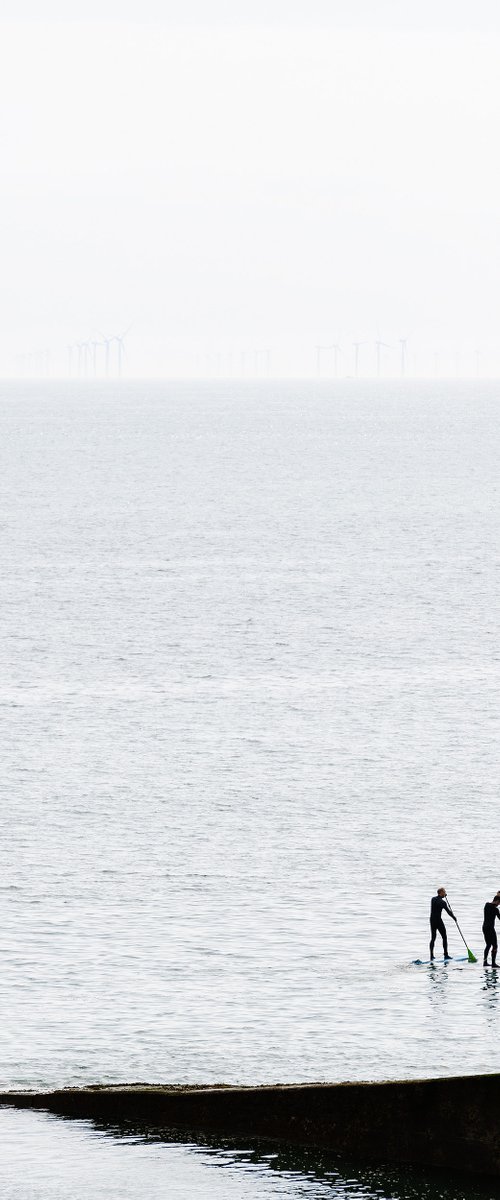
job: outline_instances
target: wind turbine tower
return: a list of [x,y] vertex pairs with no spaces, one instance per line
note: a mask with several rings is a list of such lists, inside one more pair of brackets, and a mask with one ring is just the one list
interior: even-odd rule
[[123,361],[125,354],[124,340],[132,326],[129,326],[121,335],[114,335],[108,338],[101,333],[102,343],[105,349],[105,374],[107,378],[110,374],[111,356],[110,347],[115,341],[117,346],[116,359],[117,376],[121,378],[122,372]]
[[109,378],[110,364],[110,348],[113,338],[108,338],[101,334],[102,342],[105,352],[105,376]]
[[390,349],[389,345],[385,343],[378,338],[375,343],[376,351],[376,356],[377,376],[379,379],[381,371],[381,349],[384,348]]
[[83,374],[86,379],[88,376],[88,372],[90,352],[90,343],[91,342],[87,341],[81,344],[82,354]]
[[401,348],[401,377],[404,378],[406,371],[407,345],[408,338],[403,338],[399,339]]
[[122,375],[122,363],[125,351],[124,344],[124,340],[127,331],[121,335],[116,335],[112,340],[116,341],[117,345],[117,373],[119,379]]
[[365,342],[356,341],[353,343],[354,351],[354,374],[355,378],[358,378],[359,370],[359,351],[360,347],[366,344]]
[[92,365],[93,377],[96,378],[97,376],[97,348],[101,343],[97,342],[96,340],[92,340],[90,344],[92,351]]

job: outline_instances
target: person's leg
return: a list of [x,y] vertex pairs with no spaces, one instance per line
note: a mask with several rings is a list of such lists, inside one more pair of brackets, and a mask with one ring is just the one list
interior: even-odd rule
[[492,940],[492,966],[494,967],[498,966],[496,961],[498,944],[497,939],[497,935],[495,931],[491,934]]
[[431,929],[430,952],[430,956],[431,962],[434,958],[434,949],[436,934],[436,928],[431,922]]
[[491,936],[489,932],[483,928],[483,933],[485,941],[485,946],[483,960],[483,966],[488,965],[487,960],[489,951],[492,945]]
[[446,928],[443,921],[439,920],[438,929],[442,939],[443,943],[443,949],[444,957],[446,958],[450,957],[448,951],[447,933]]

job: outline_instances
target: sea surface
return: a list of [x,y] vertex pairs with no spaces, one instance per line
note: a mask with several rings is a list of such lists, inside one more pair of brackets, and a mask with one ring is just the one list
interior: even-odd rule
[[[428,957],[428,912],[431,893],[445,885],[467,941],[481,961],[482,908],[500,886],[496,839],[499,823],[500,660],[500,384],[346,382],[1,383],[0,392],[0,1089],[121,1081],[256,1083],[412,1077],[500,1070],[500,978],[478,962],[416,967],[412,960]],[[3,1195],[14,1198],[162,1194],[163,1169],[177,1180],[174,1196],[372,1196],[369,1176],[323,1177],[314,1166],[289,1170],[239,1148],[194,1148],[3,1110],[0,1136],[11,1149]],[[39,1154],[43,1186],[14,1175],[23,1144]],[[88,1174],[81,1185],[70,1181],[79,1146]],[[379,1180],[377,1195],[413,1195]],[[450,939],[454,956],[466,952],[453,926]],[[116,1169],[116,1192],[101,1182]]]

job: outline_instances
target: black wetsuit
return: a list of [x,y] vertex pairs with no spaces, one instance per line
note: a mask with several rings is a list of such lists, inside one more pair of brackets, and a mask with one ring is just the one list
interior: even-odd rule
[[495,918],[500,919],[500,913],[498,907],[491,902],[487,902],[484,907],[484,919],[482,928],[485,940],[484,962],[486,962],[490,947],[492,952],[492,965],[496,965],[496,959],[498,943],[495,928]]
[[445,899],[438,895],[434,895],[431,901],[430,922],[431,930],[430,953],[430,958],[433,959],[434,955],[434,948],[436,933],[439,932],[442,938],[444,957],[448,957],[447,931],[441,916],[442,911],[445,910],[454,920],[454,916]]

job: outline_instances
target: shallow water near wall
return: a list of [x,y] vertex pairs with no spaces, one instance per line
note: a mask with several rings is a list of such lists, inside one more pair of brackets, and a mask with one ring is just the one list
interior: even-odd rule
[[[447,886],[467,939],[480,958],[482,907],[500,885],[491,844],[497,827],[500,675],[498,520],[499,516],[500,398],[498,384],[267,383],[0,385],[0,613],[0,930],[0,1056],[2,1088],[127,1081],[251,1083],[425,1076],[499,1070],[500,982],[495,972],[462,962],[415,968],[411,960],[428,956],[428,908],[437,885]],[[452,927],[452,954],[464,948]]]

